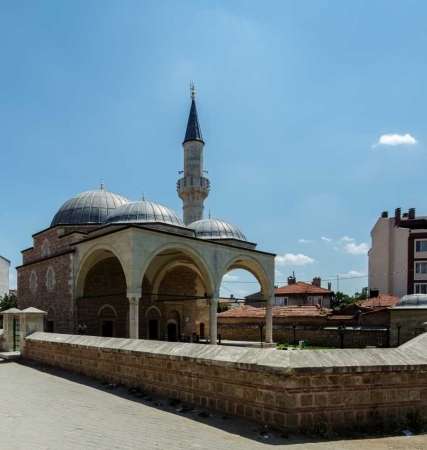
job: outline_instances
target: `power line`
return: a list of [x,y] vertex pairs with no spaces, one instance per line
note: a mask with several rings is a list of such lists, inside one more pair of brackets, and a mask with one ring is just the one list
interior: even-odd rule
[[[339,280],[362,279],[361,278],[375,277],[394,274],[407,273],[412,272],[415,270],[413,269],[408,269],[408,270],[389,272],[375,274],[359,275],[360,276],[339,277]],[[226,283],[247,284],[251,284],[255,283],[259,284],[259,282],[257,281],[233,281],[223,280],[222,283]],[[322,278],[322,281],[337,281],[337,278],[333,277],[335,278]],[[274,281],[279,284],[283,283],[287,283],[287,279],[286,281]],[[306,281],[302,280],[302,282],[309,283],[313,282],[311,281],[313,280],[307,281]]]

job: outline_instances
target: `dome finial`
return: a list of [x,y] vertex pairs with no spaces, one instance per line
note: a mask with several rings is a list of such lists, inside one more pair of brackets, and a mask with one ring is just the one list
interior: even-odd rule
[[211,210],[209,210],[208,218],[211,219]]
[[192,83],[191,81],[190,86],[191,99],[194,100],[196,95],[195,89],[195,85],[193,81]]
[[146,201],[146,196],[145,191],[142,191],[142,201]]
[[104,183],[102,179],[101,178],[100,189],[101,190],[103,191],[104,189]]

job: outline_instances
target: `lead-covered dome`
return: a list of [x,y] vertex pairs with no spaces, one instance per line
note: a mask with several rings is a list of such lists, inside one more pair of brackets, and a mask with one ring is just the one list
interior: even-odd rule
[[234,239],[243,241],[247,240],[243,233],[239,229],[233,225],[227,222],[222,220],[214,219],[208,218],[210,219],[205,219],[194,222],[188,225],[188,228],[195,230],[196,237],[203,239]]
[[427,308],[427,295],[425,294],[410,294],[402,297],[398,302],[395,307],[396,308],[423,308],[421,309]]
[[115,209],[130,202],[128,199],[117,194],[102,189],[84,192],[65,202],[58,211],[51,222],[51,226],[63,224],[84,224],[101,223],[107,219],[108,215],[112,213]]
[[142,201],[131,202],[116,209],[109,215],[104,222],[104,225],[111,224],[138,223],[143,223],[154,222],[165,223],[185,227],[184,223],[174,211],[163,205],[154,202],[142,200]]

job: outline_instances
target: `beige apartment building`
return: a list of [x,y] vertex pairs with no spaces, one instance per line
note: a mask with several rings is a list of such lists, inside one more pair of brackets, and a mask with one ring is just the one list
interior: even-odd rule
[[416,216],[415,207],[402,214],[401,209],[396,208],[394,217],[389,217],[387,212],[383,212],[371,231],[371,248],[368,253],[369,259],[369,288],[378,288],[380,293],[402,296],[409,294],[427,294],[427,216]]

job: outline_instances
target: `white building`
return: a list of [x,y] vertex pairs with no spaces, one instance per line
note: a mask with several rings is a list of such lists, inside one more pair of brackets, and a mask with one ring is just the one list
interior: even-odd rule
[[380,293],[401,296],[408,294],[427,294],[427,216],[416,217],[414,207],[406,213],[401,214],[401,208],[396,208],[394,217],[388,217],[388,212],[383,212],[371,231],[371,248],[368,253],[369,257],[369,288],[379,288]]
[[9,273],[10,261],[0,255],[0,296],[4,297],[4,294],[9,294]]

